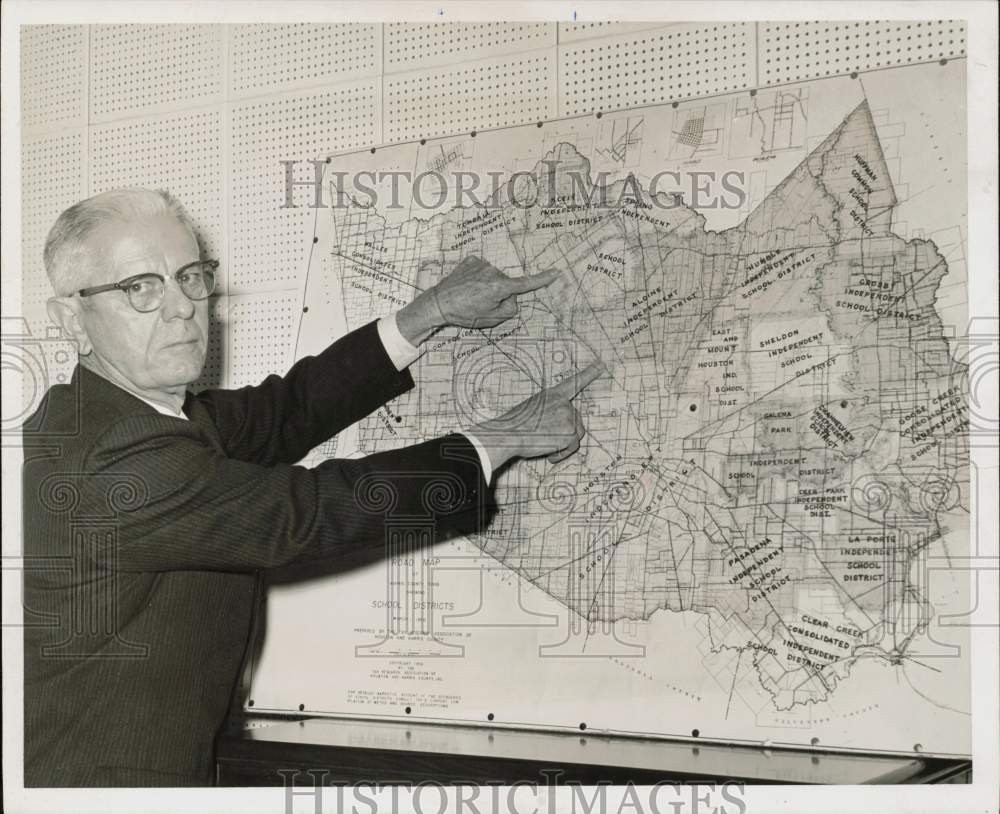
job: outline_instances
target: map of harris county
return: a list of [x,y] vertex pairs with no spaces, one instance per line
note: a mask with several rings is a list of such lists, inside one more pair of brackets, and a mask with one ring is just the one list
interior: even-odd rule
[[931,545],[965,545],[968,478],[966,369],[953,361],[935,301],[947,264],[933,242],[893,234],[896,195],[867,102],[862,102],[737,227],[711,232],[700,212],[676,200],[654,199],[632,175],[602,189],[593,184],[590,163],[571,143],[559,142],[524,181],[555,193],[531,206],[500,195],[483,207],[463,207],[390,226],[373,205],[332,209],[334,244],[325,266],[337,280],[350,329],[369,321],[373,308],[399,307],[469,254],[478,254],[512,275],[562,269],[560,280],[523,303],[518,317],[492,330],[450,330],[435,335],[413,373],[419,387],[361,423],[357,442],[362,453],[408,444],[484,420],[599,357],[610,372],[575,399],[589,432],[578,452],[559,465],[522,460],[498,474],[498,500],[504,511],[474,545],[573,611],[587,625],[646,619],[659,612],[691,612],[707,616],[711,650],[739,649],[778,710],[829,699],[860,658],[901,664],[934,614],[912,566]]

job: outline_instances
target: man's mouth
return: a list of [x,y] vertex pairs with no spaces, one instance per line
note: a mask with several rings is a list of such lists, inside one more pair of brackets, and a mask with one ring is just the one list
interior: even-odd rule
[[188,345],[192,345],[197,344],[197,339],[193,338],[190,339],[180,340],[170,343],[163,347],[170,348]]

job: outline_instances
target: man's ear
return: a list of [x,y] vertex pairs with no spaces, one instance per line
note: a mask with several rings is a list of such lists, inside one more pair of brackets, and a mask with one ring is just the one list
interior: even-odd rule
[[78,298],[72,297],[51,297],[46,304],[47,312],[51,321],[60,327],[64,337],[75,342],[77,346],[79,355],[86,356],[93,350],[82,316],[82,304]]

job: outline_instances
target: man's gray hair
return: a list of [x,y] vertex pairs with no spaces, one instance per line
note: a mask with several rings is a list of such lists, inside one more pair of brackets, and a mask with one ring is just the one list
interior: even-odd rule
[[190,230],[197,241],[199,236],[195,225],[183,207],[168,191],[134,188],[106,191],[71,206],[60,215],[48,233],[43,254],[46,272],[56,295],[67,296],[87,285],[97,259],[87,245],[88,239],[97,228],[112,221],[127,222],[146,217],[168,214],[173,216]]

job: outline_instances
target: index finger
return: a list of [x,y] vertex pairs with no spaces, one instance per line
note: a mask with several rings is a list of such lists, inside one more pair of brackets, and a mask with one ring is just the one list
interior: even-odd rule
[[572,376],[562,380],[550,388],[550,392],[570,400],[595,380],[607,373],[607,369],[600,360],[595,360],[585,368],[579,371]]
[[516,294],[526,293],[549,285],[557,279],[562,273],[561,269],[550,269],[550,270],[531,275],[525,275],[521,277],[510,278],[510,283],[511,293]]

